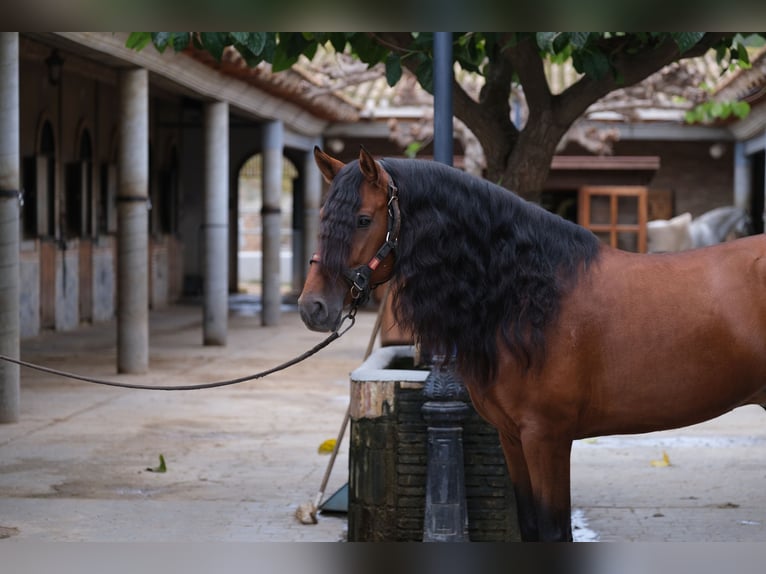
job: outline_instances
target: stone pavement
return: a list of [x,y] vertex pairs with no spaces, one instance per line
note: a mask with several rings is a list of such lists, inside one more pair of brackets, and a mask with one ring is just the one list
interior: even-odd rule
[[[22,369],[21,422],[0,426],[0,537],[9,541],[256,542],[340,541],[345,539],[346,515],[318,514],[318,525],[302,525],[294,516],[299,505],[313,503],[329,460],[317,450],[323,441],[337,436],[348,402],[348,373],[361,364],[376,316],[372,311],[360,311],[355,328],[308,361],[265,379],[217,389],[179,392],[137,391],[96,386]],[[766,411],[747,406],[708,423],[674,431],[627,437],[607,437],[575,443],[572,455],[572,493],[577,540],[626,541],[766,541]],[[285,309],[280,326],[263,328],[252,298],[233,298],[227,347],[202,347],[201,307],[189,303],[151,312],[151,372],[146,376],[116,375],[115,323],[83,327],[72,333],[47,333],[22,343],[22,358],[49,366],[122,381],[156,384],[187,384],[245,376],[302,353],[325,337],[305,329],[293,307]],[[326,490],[327,497],[346,483],[348,459],[346,436]],[[167,472],[150,472],[163,454]],[[670,466],[653,466],[652,461],[662,461],[666,452]]]
[[[319,514],[317,525],[303,525],[294,517],[297,506],[315,501],[330,456],[317,453],[321,442],[337,436],[348,402],[348,375],[363,359],[375,318],[372,312],[360,312],[354,329],[309,360],[268,378],[218,389],[175,392],[118,389],[77,382],[23,369],[20,423],[0,426],[0,526],[17,541],[339,541],[345,537],[345,516]],[[229,324],[227,347],[202,347],[201,308],[195,305],[178,305],[151,313],[150,375],[115,375],[115,324],[86,326],[72,333],[48,333],[22,344],[22,358],[52,367],[122,381],[155,384],[189,384],[244,376],[278,364],[312,347],[326,336],[306,330],[295,311],[286,311],[279,326],[263,328],[255,311],[238,302]],[[335,463],[326,494],[332,494],[347,481],[347,436]],[[165,474],[145,470],[158,466],[161,453],[167,463]]]

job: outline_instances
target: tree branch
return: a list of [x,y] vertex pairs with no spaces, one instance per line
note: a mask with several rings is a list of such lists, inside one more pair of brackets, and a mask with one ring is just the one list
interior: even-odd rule
[[636,53],[629,53],[623,50],[617,50],[614,44],[603,49],[617,54],[613,61],[615,72],[600,79],[584,76],[576,83],[554,98],[553,108],[556,122],[567,127],[587,110],[589,106],[614,90],[636,84],[674,61],[702,55],[721,40],[733,35],[730,33],[707,33],[700,42],[681,56],[677,45],[669,37],[659,46],[650,46]]
[[506,48],[502,55],[504,60],[508,61],[517,74],[519,82],[522,86],[529,111],[530,122],[549,110],[551,106],[552,98],[541,57],[534,38],[528,36],[512,46]]

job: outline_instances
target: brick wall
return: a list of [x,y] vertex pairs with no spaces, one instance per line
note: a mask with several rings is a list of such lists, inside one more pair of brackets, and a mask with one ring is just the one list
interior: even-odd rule
[[[425,504],[427,429],[421,413],[423,402],[422,385],[393,381],[393,405],[383,409],[377,417],[352,418],[350,447],[348,534],[349,541],[422,541]],[[469,535],[471,541],[519,541],[513,492],[496,430],[487,423],[472,408],[464,424],[463,439]]]
[[674,193],[675,215],[689,211],[695,217],[714,208],[733,204],[733,144],[729,143],[724,144],[724,154],[715,160],[710,154],[711,141],[627,141],[617,142],[614,151],[615,155],[655,155],[660,157],[660,167],[649,182],[649,188],[670,190]]

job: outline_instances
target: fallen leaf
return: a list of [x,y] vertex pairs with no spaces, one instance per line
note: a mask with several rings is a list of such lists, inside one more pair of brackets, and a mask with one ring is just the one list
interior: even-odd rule
[[318,454],[331,454],[336,445],[337,439],[328,439],[323,441],[318,448]]
[[671,463],[669,457],[665,451],[663,451],[663,455],[661,460],[653,460],[650,462],[651,466],[656,467],[664,467],[671,466]]
[[146,471],[151,472],[160,473],[164,473],[167,471],[166,464],[163,454],[159,454],[159,460],[160,464],[156,467],[152,468],[150,467],[146,468]]

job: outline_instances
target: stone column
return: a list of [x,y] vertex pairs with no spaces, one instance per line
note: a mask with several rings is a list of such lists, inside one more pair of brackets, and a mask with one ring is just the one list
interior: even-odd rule
[[278,325],[280,318],[281,295],[280,288],[280,251],[281,205],[283,170],[284,127],[281,121],[272,121],[264,125],[263,142],[263,161],[262,242],[262,322],[263,326]]
[[228,104],[224,102],[212,102],[205,105],[204,143],[205,163],[205,205],[203,226],[205,231],[203,281],[204,306],[203,311],[203,336],[205,345],[225,345],[227,334],[228,302],[228,213],[229,187],[229,114]]
[[148,119],[148,72],[144,68],[120,71],[119,80],[119,132],[117,209],[118,213],[117,241],[118,245],[117,368],[119,373],[144,373],[148,371],[149,348],[148,307],[148,191],[149,171],[148,150],[149,142]]
[[[0,353],[18,359],[20,350],[19,279],[19,193],[20,188],[19,165],[20,161],[19,124],[19,40],[17,32],[2,32],[0,36]],[[0,360],[0,423],[10,423],[18,421],[20,400],[20,375],[18,366]]]

